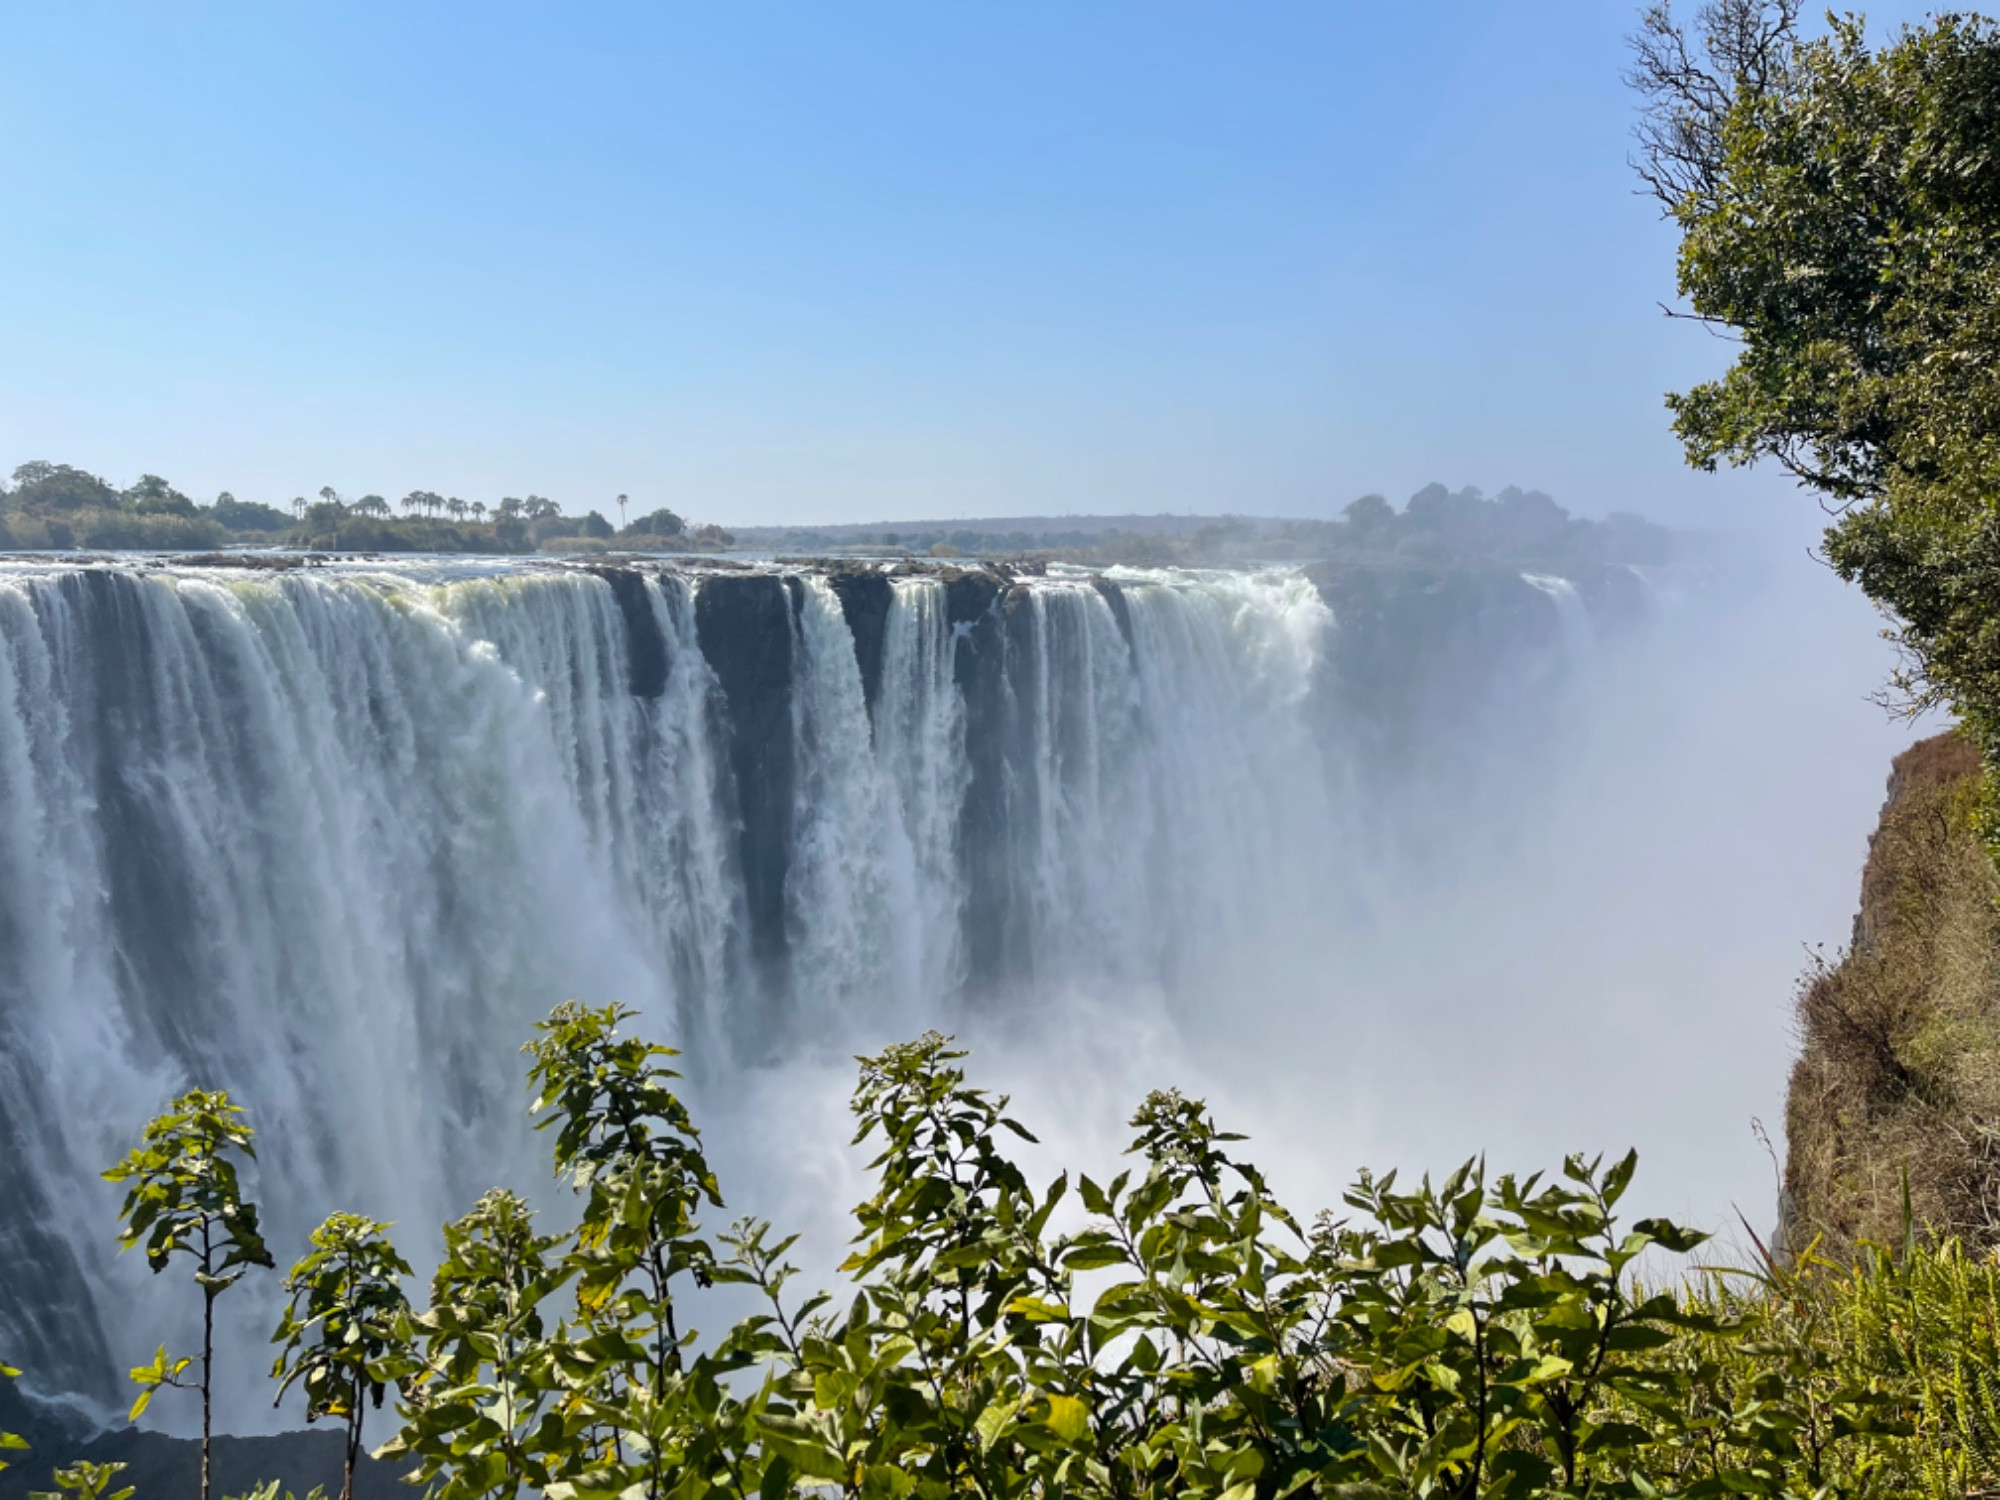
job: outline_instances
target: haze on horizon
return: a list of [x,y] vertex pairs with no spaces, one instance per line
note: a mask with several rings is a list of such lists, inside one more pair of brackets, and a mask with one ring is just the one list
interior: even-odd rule
[[1399,501],[1425,483],[1538,486],[1581,515],[1635,508],[1670,523],[1773,525],[1806,510],[1777,475],[1708,479],[1683,469],[1660,394],[1720,367],[1725,353],[1655,305],[1671,291],[1673,239],[1626,169],[1630,103],[1619,81],[1632,7],[1566,0],[1509,12],[1450,0],[1416,7],[924,7],[528,7],[5,5],[14,68],[0,110],[1,468],[32,459],[77,463],[124,483],[152,470],[204,501],[221,489],[277,504],[330,483],[344,492],[546,493],[577,512],[620,494],[728,525],[1158,511],[1326,516],[1371,489]]

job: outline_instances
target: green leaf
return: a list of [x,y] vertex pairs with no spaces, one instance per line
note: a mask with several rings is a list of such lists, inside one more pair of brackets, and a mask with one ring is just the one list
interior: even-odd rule
[[1073,1396],[1050,1394],[1047,1398],[1049,1410],[1043,1422],[1065,1442],[1074,1443],[1080,1441],[1089,1429],[1089,1411],[1085,1402]]

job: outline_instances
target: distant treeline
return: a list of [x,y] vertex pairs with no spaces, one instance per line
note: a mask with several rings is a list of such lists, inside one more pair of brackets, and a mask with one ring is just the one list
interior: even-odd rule
[[1600,521],[1574,517],[1545,493],[1510,487],[1491,497],[1470,486],[1455,492],[1435,482],[1414,494],[1400,511],[1380,494],[1369,494],[1347,505],[1340,520],[1285,520],[1232,516],[1210,519],[1171,517],[1067,517],[1069,524],[1008,528],[1005,523],[920,522],[880,527],[750,528],[741,533],[745,543],[783,552],[926,553],[932,555],[1033,555],[1085,563],[1155,565],[1361,557],[1427,564],[1480,561],[1559,568],[1594,563],[1664,564],[1674,554],[1675,534],[1636,515],[1616,513]]
[[338,550],[500,553],[588,552],[619,547],[635,550],[718,551],[734,539],[717,525],[695,526],[665,507],[627,519],[625,497],[619,497],[620,525],[615,525],[596,509],[571,517],[554,501],[535,495],[503,498],[493,506],[415,489],[394,503],[375,493],[348,499],[329,486],[282,508],[221,493],[208,505],[199,504],[159,475],[147,474],[122,491],[96,475],[69,465],[35,461],[14,470],[11,485],[0,483],[0,549],[193,550],[244,544]]

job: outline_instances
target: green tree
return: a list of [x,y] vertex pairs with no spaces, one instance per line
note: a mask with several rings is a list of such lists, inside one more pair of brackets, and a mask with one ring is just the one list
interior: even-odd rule
[[[874,1147],[872,1192],[858,1208],[846,1308],[787,1296],[789,1242],[741,1220],[710,1254],[694,1216],[720,1199],[660,1048],[619,1032],[630,1011],[560,1006],[530,1043],[535,1109],[585,1207],[575,1236],[537,1236],[522,1200],[498,1191],[450,1228],[431,1308],[409,1322],[425,1353],[405,1388],[402,1431],[384,1452],[418,1456],[420,1482],[455,1500],[539,1490],[555,1500],[831,1495],[850,1500],[1180,1500],[1385,1500],[1637,1500],[1651,1496],[1932,1497],[1988,1493],[2000,1453],[2000,1390],[1992,1371],[2000,1272],[1908,1243],[1849,1272],[1814,1261],[1648,1291],[1633,1275],[1642,1255],[1670,1264],[1702,1238],[1658,1219],[1618,1222],[1637,1162],[1570,1159],[1556,1179],[1489,1177],[1479,1161],[1410,1189],[1364,1174],[1345,1199],[1349,1218],[1298,1222],[1199,1101],[1155,1092],[1132,1117],[1131,1166],[1103,1183],[1066,1174],[1035,1190],[1012,1155],[1012,1141],[1031,1138],[1000,1098],[968,1083],[961,1052],[936,1033],[861,1060],[856,1140]],[[760,1291],[768,1306],[705,1347],[684,1316],[711,1282]],[[572,1316],[551,1321],[542,1309],[573,1282]],[[1087,1218],[1055,1233],[1056,1214],[1073,1201]]]
[[687,1338],[677,1318],[676,1282],[709,1283],[716,1256],[697,1231],[700,1206],[723,1201],[688,1111],[670,1086],[679,1076],[662,1063],[674,1051],[619,1031],[636,1013],[618,1004],[593,1009],[571,1001],[555,1009],[528,1047],[536,1128],[554,1131],[554,1166],[586,1200],[570,1266],[575,1276],[580,1345],[572,1352],[573,1381],[592,1419],[614,1432],[614,1460],[631,1443],[648,1497],[662,1495]]
[[402,1428],[379,1454],[417,1459],[417,1482],[432,1486],[436,1500],[474,1500],[546,1490],[552,1462],[570,1450],[570,1435],[558,1407],[563,1394],[552,1371],[553,1348],[541,1308],[570,1273],[552,1254],[568,1237],[535,1234],[532,1209],[517,1194],[497,1189],[487,1192],[467,1215],[445,1226],[445,1255],[432,1280],[428,1309],[408,1322],[408,1338],[422,1353],[403,1385]]
[[256,502],[241,501],[225,490],[219,494],[209,509],[210,518],[232,531],[274,533],[288,530],[293,524],[279,508]]
[[641,535],[667,537],[681,536],[685,529],[685,521],[670,509],[661,508],[638,517],[624,530],[627,535]]
[[344,1428],[344,1471],[340,1500],[351,1500],[366,1410],[381,1407],[387,1386],[409,1370],[409,1350],[404,1338],[410,1307],[400,1281],[411,1269],[386,1237],[387,1225],[355,1214],[335,1213],[312,1232],[310,1251],[291,1268],[284,1285],[290,1299],[273,1340],[284,1344],[271,1374],[279,1380],[278,1401],[295,1383],[303,1385],[308,1423],[327,1417],[340,1419]]
[[[253,1160],[253,1130],[226,1092],[194,1090],[182,1095],[145,1127],[142,1143],[102,1176],[110,1182],[127,1184],[120,1211],[122,1248],[143,1244],[150,1269],[158,1275],[179,1255],[194,1261],[193,1279],[202,1292],[202,1346],[197,1387],[202,1399],[201,1500],[209,1500],[215,1301],[253,1267],[272,1267],[274,1263],[259,1230],[257,1207],[242,1194],[236,1159]],[[170,1358],[162,1345],[152,1364],[132,1371],[142,1390],[130,1413],[135,1421],[161,1386],[186,1388],[190,1358]]]
[[91,508],[113,508],[119,503],[119,495],[101,478],[68,465],[34,461],[18,466],[13,475],[15,487],[8,500],[11,508],[41,512],[52,511],[63,512]]
[[145,474],[122,497],[126,504],[143,514],[194,516],[198,509],[190,498],[173,488],[166,480],[157,475]]
[[1681,230],[1678,284],[1693,316],[1736,336],[1739,352],[1725,375],[1668,398],[1689,462],[1703,469],[1774,460],[1838,512],[1825,543],[1832,564],[1888,613],[1907,659],[1890,696],[1909,708],[1949,701],[1981,743],[1991,775],[2000,768],[2000,150],[2000,30],[1982,18],[1943,14],[1871,48],[1857,19],[1835,19],[1826,37],[1801,38],[1792,2],[1734,0],[1701,8],[1689,32],[1662,6],[1645,13],[1631,77],[1644,97],[1639,172]]

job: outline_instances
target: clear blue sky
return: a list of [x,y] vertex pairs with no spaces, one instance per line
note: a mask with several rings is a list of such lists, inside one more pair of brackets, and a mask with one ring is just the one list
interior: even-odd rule
[[1683,471],[1660,394],[1720,367],[1728,349],[1655,308],[1671,291],[1673,239],[1626,171],[1630,106],[1618,78],[1635,6],[1621,3],[1208,3],[514,4],[5,4],[6,89],[0,91],[0,467],[35,457],[74,462],[124,483],[151,469],[206,501],[220,488],[276,503],[329,482],[344,492],[546,493],[578,511],[620,492],[724,523],[1128,510],[1327,514],[1368,489],[1401,498],[1425,482],[1539,485],[1582,512],[1634,507],[1671,521],[1808,505],[1774,477],[1710,481]]

